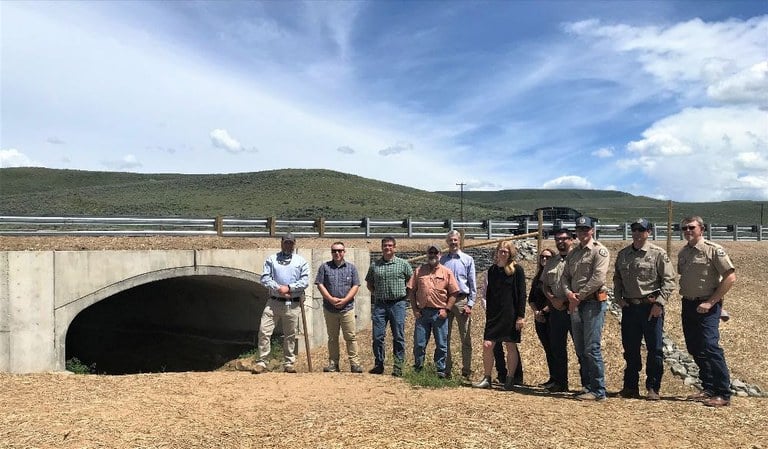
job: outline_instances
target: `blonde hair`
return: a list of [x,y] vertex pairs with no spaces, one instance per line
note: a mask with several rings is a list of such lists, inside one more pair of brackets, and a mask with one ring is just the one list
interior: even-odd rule
[[517,249],[514,244],[510,241],[502,241],[497,245],[496,252],[496,258],[498,262],[499,258],[499,250],[503,248],[508,251],[508,258],[507,262],[504,266],[504,271],[507,276],[512,275],[515,271],[516,265],[515,260],[517,256]]

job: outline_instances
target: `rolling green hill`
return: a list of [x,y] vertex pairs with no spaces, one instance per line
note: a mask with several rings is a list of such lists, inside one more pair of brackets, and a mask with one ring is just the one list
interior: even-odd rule
[[[0,215],[83,216],[150,216],[213,217],[217,215],[242,218],[275,217],[297,219],[353,219],[365,217],[380,219],[398,219],[408,217],[425,220],[460,218],[460,192],[429,192],[334,171],[290,169],[248,173],[197,175],[175,174],[146,174],[29,168],[2,168],[0,172]],[[569,206],[609,223],[620,223],[643,215],[654,221],[666,221],[668,202],[616,191],[584,190],[526,190],[464,191],[463,211],[465,220],[502,219],[544,206]],[[731,201],[716,203],[673,203],[674,220],[689,214],[697,214],[714,223],[760,224],[762,203],[751,201]]]

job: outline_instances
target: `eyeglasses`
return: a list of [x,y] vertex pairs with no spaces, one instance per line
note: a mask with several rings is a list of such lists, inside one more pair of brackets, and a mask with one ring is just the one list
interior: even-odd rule
[[334,253],[342,253],[346,250],[342,249],[331,249],[331,252]]
[[683,226],[680,228],[684,231],[692,231],[698,228],[697,227],[696,225],[690,225],[688,226]]

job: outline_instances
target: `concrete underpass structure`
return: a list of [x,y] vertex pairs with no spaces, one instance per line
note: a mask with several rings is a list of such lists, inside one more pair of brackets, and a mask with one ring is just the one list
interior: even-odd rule
[[[64,371],[69,351],[66,345],[77,345],[78,353],[102,356],[114,351],[131,372],[192,369],[197,370],[214,369],[231,358],[232,354],[218,348],[254,345],[262,310],[268,298],[268,291],[259,283],[264,259],[277,252],[278,248],[245,250],[224,249],[180,250],[30,251],[0,251],[0,372],[24,373]],[[306,290],[305,307],[310,347],[326,344],[327,338],[322,309],[322,298],[313,283],[317,268],[331,257],[329,249],[317,250],[299,248],[297,252],[310,263],[310,287]],[[357,266],[363,285],[356,298],[356,319],[358,331],[370,327],[370,294],[364,286],[364,277],[369,265],[369,250],[347,248],[346,259]],[[207,355],[194,363],[184,364],[175,347],[163,348],[153,343],[168,335],[205,342]],[[144,341],[138,348],[152,348],[141,354],[131,354],[132,346],[124,342]],[[303,358],[304,337],[299,335],[300,353]],[[163,358],[172,359],[177,366],[163,365]],[[106,366],[97,366],[97,371],[101,373]],[[105,359],[105,365],[116,362]],[[326,361],[314,361],[318,366]]]

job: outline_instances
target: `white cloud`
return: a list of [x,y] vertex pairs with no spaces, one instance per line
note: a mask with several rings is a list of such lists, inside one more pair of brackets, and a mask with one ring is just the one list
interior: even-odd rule
[[124,156],[118,160],[106,160],[101,163],[106,167],[113,170],[133,170],[142,167],[142,163],[138,161],[137,157],[133,154],[129,154]]
[[379,151],[379,155],[386,156],[397,154],[404,152],[413,150],[413,145],[409,143],[405,142],[399,142],[394,145],[383,149]]
[[613,156],[614,154],[614,148],[612,147],[604,147],[599,149],[592,152],[591,154],[599,158],[609,158]]
[[768,105],[768,61],[763,61],[728,77],[726,77],[711,85],[707,89],[707,93],[710,98],[725,103],[739,103]]
[[564,176],[545,182],[541,187],[545,189],[567,189],[571,188],[580,189],[593,189],[592,184],[586,179],[582,177],[573,175],[567,175],[569,176]]
[[229,131],[222,129],[215,129],[209,134],[214,147],[225,150],[231,153],[241,153],[244,149],[240,142],[230,136]]
[[627,170],[640,169],[657,189],[648,195],[662,194],[680,201],[718,201],[736,199],[768,199],[768,194],[762,181],[768,178],[768,113],[758,108],[734,107],[715,108],[689,108],[655,123],[643,133],[644,139],[627,144],[628,153],[637,153],[638,157],[629,157],[618,162],[617,167]]
[[627,146],[628,151],[653,156],[667,156],[691,154],[693,151],[691,147],[678,139],[672,132],[663,126],[659,126],[646,131],[642,134],[645,138],[639,141],[630,142]]
[[20,152],[14,148],[9,149],[0,149],[0,168],[15,167],[25,167],[34,165],[32,161],[24,154]]
[[566,31],[587,38],[592,38],[620,53],[633,53],[644,71],[652,75],[666,88],[686,93],[695,88],[691,83],[705,83],[718,72],[743,70],[765,59],[765,44],[768,33],[768,15],[742,20],[732,20],[717,22],[705,22],[698,18],[668,26],[655,26],[637,27],[626,25],[604,25],[598,20],[589,20],[566,25]]
[[342,146],[337,148],[337,151],[344,154],[354,154],[355,152],[356,151],[352,148],[348,146]]

